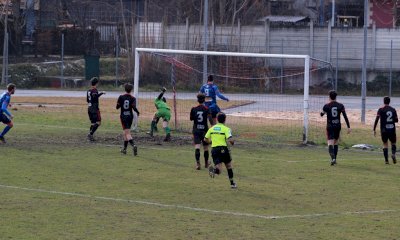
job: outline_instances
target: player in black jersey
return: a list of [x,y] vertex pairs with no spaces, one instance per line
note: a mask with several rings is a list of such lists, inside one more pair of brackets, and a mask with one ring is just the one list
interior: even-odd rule
[[331,157],[331,166],[335,165],[337,160],[338,146],[338,141],[340,136],[341,124],[340,117],[342,113],[348,129],[348,135],[351,131],[350,124],[346,114],[344,105],[336,101],[337,93],[332,89],[329,93],[330,102],[324,105],[323,109],[321,113],[321,117],[327,114],[327,124],[326,131],[328,143],[329,153]]
[[98,92],[97,87],[97,85],[99,81],[97,77],[93,77],[91,80],[91,89],[88,90],[86,95],[87,99],[88,107],[88,112],[89,118],[91,122],[90,131],[88,135],[88,139],[91,141],[95,141],[93,136],[95,132],[101,124],[101,116],[99,106],[99,97],[106,93],[104,92]]
[[200,92],[197,96],[197,100],[199,104],[198,106],[192,108],[190,114],[190,120],[193,121],[193,131],[192,129],[194,143],[195,147],[195,151],[196,169],[200,171],[201,166],[200,161],[200,147],[202,143],[203,145],[204,154],[205,168],[207,169],[209,165],[209,156],[208,143],[204,141],[204,137],[208,130],[208,125],[207,120],[211,113],[208,107],[204,106],[205,99],[205,95]]
[[138,117],[140,114],[136,107],[136,98],[134,97],[130,94],[133,88],[133,84],[125,84],[125,94],[119,96],[116,107],[116,109],[121,109],[120,118],[124,134],[123,139],[124,137],[124,145],[122,150],[121,148],[121,153],[126,154],[126,150],[129,142],[133,148],[133,153],[135,157],[137,154],[137,147],[134,143],[133,139],[131,135],[130,130],[133,120],[134,116],[133,115],[133,111],[135,111]]
[[389,106],[390,102],[390,97],[386,96],[383,98],[384,106],[378,109],[377,115],[374,123],[373,132],[376,137],[376,127],[380,119],[380,125],[381,137],[383,144],[383,152],[386,164],[389,164],[388,157],[388,141],[389,139],[393,147],[391,148],[393,164],[396,164],[396,139],[397,141],[395,125],[398,121],[398,118],[396,110],[393,107]]

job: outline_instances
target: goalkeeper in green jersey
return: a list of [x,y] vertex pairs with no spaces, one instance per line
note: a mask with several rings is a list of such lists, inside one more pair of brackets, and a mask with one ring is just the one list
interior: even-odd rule
[[166,87],[163,87],[161,92],[154,102],[157,109],[157,111],[155,114],[151,123],[151,127],[150,132],[147,133],[152,137],[158,121],[161,117],[163,120],[163,129],[165,130],[166,136],[164,140],[165,141],[169,141],[171,140],[170,129],[168,126],[171,116],[171,112],[170,108],[166,102],[166,100],[163,96],[166,91]]

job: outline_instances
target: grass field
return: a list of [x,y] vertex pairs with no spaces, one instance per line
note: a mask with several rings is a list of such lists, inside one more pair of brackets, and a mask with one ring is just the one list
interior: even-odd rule
[[[141,132],[135,136],[139,149],[139,156],[120,155],[121,135],[117,112],[112,109],[114,102],[103,101],[103,119],[107,119],[96,134],[98,141],[91,143],[86,141],[88,122],[83,100],[71,99],[68,106],[48,108],[16,105],[18,110],[12,110],[15,116],[15,126],[7,136],[8,144],[0,144],[0,239],[399,239],[400,233],[397,223],[400,216],[399,188],[398,183],[399,165],[384,165],[380,150],[370,151],[351,150],[343,148],[370,136],[370,127],[356,126],[352,135],[344,136],[346,144],[341,146],[337,166],[331,168],[326,147],[321,145],[307,147],[290,144],[273,144],[238,136],[236,145],[231,148],[234,161],[235,179],[238,185],[237,191],[230,189],[226,171],[212,180],[204,168],[199,171],[194,170],[194,153],[189,134],[173,132],[174,142],[163,144],[161,133],[153,140]],[[13,98],[14,102],[35,103],[39,100]],[[371,140],[374,144],[380,143],[378,138]],[[143,123],[142,128],[146,128],[149,123]]]

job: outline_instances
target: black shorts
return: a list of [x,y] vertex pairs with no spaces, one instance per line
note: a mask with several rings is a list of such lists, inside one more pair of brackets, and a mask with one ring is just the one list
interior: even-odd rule
[[101,117],[100,110],[95,111],[89,110],[88,111],[88,115],[91,123],[93,124],[99,122],[101,122]]
[[131,115],[127,116],[120,116],[120,119],[122,127],[125,131],[125,129],[130,129],[132,125],[133,121],[133,116]]
[[221,147],[213,147],[211,152],[214,164],[216,165],[220,163],[224,163],[227,164],[231,162],[232,161],[230,153],[228,147],[224,146],[219,146]]
[[207,146],[210,145],[206,142],[204,140],[205,135],[207,131],[203,131],[197,130],[198,131],[193,131],[193,138],[194,144],[202,144],[203,146]]
[[339,127],[328,127],[326,130],[326,135],[328,140],[338,140],[340,136],[340,134],[341,128]]
[[3,124],[8,124],[12,121],[11,120],[8,116],[3,113],[0,113],[0,122],[5,123]]
[[396,136],[396,132],[394,130],[393,132],[381,131],[381,138],[383,143],[387,143],[388,141],[389,139],[392,144],[396,143],[397,138]]

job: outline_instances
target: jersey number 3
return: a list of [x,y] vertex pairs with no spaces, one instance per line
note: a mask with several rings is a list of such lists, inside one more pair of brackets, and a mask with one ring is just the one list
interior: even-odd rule
[[203,111],[199,111],[198,113],[197,111],[197,118],[198,122],[203,122],[204,118],[203,117]]

